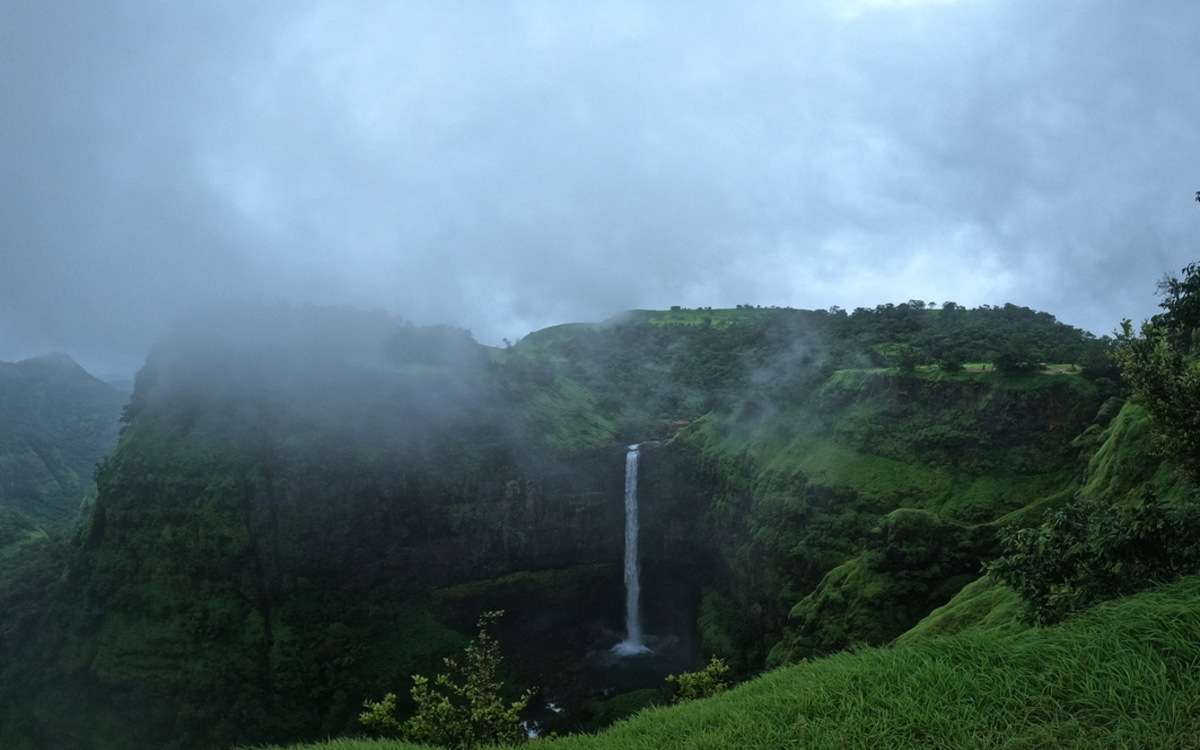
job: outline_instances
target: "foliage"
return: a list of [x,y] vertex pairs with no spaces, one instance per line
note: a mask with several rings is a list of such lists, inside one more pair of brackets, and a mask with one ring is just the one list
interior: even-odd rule
[[669,676],[665,679],[673,688],[672,700],[678,702],[710,697],[728,689],[731,670],[728,664],[721,658],[713,656],[705,667],[699,670]]
[[[852,311],[743,307],[731,310],[632,311],[602,324],[563,324],[531,334],[516,345],[507,361],[543,362],[595,397],[594,410],[618,417],[635,438],[719,408],[732,408],[751,397],[774,401],[802,400],[829,374],[839,369],[893,365],[909,373],[923,362],[991,362],[1001,351],[1020,350],[1023,363],[1081,362],[1104,350],[1105,344],[1088,333],[1060,323],[1053,316],[1010,304],[969,309],[954,305],[940,310],[915,300]],[[608,425],[581,409],[573,418],[588,424]]]
[[1102,380],[1110,382],[1115,382],[1121,379],[1121,372],[1115,356],[1116,340],[1107,336],[1099,340],[1100,346],[1086,353],[1079,362],[1082,376],[1090,380]]
[[1042,367],[1042,363],[1037,357],[1033,349],[1023,337],[1017,337],[1002,344],[1000,349],[995,355],[992,361],[997,371],[1007,374],[1023,374],[1037,371]]
[[1180,276],[1166,275],[1158,285],[1158,291],[1162,299],[1160,306],[1163,311],[1151,319],[1154,324],[1169,333],[1172,347],[1183,354],[1198,353],[1198,343],[1196,333],[1200,326],[1200,263],[1192,263],[1182,269]]
[[438,745],[456,750],[471,750],[482,745],[521,742],[525,736],[520,725],[520,718],[533,694],[530,690],[514,701],[504,699],[502,672],[503,658],[499,644],[487,629],[504,614],[498,610],[484,613],[478,620],[476,637],[464,648],[461,657],[445,657],[444,664],[446,671],[432,679],[414,674],[411,695],[415,708],[413,715],[401,723],[396,717],[396,694],[388,693],[378,702],[366,701],[359,719],[364,727],[376,734],[398,734],[412,741]]
[[990,541],[986,532],[939,518],[936,514],[916,509],[900,509],[885,516],[871,534],[865,551],[828,573],[815,590],[799,601],[790,613],[791,626],[784,640],[772,650],[770,664],[781,664],[857,645],[879,645],[887,642],[904,632],[931,610],[946,603],[958,590],[976,576]]
[[838,370],[805,400],[768,410],[747,425],[735,414],[715,413],[694,422],[671,442],[669,453],[679,464],[663,468],[662,459],[647,463],[647,479],[662,469],[675,483],[648,487],[658,507],[677,498],[709,497],[711,532],[697,531],[695,538],[713,538],[720,561],[707,579],[698,619],[703,651],[723,656],[739,673],[860,644],[882,644],[906,630],[979,574],[980,563],[994,554],[992,529],[981,529],[1011,512],[1068,495],[1078,477],[1077,453],[1071,438],[1088,427],[1104,398],[1101,390],[1078,377],[1042,375],[1013,379],[994,373],[964,373],[957,377],[919,371],[908,379],[887,370]]
[[922,357],[920,352],[914,347],[910,345],[898,345],[893,348],[891,355],[891,360],[902,373],[910,373],[914,372],[917,366],[922,363]]
[[[802,748],[809,750],[856,750],[938,748],[961,750],[1015,750],[1025,748],[1178,750],[1198,747],[1200,726],[1200,578],[1190,578],[1159,589],[1100,606],[1062,625],[1046,628],[972,630],[889,648],[869,648],[810,661],[766,674],[714,698],[646,711],[603,732],[544,741],[547,750],[662,750],[666,748]],[[333,740],[303,750],[416,750],[403,743]]]
[[938,364],[941,369],[948,373],[952,373],[961,372],[964,368],[964,363],[962,357],[956,352],[949,352],[938,358]]
[[[1052,513],[1039,528],[1009,529],[1004,538],[1004,555],[989,566],[992,573],[1018,591],[1031,606],[1034,617],[1041,622],[1055,622],[1098,601],[1126,594],[1156,583],[1200,570],[1200,497],[1193,486],[1159,479],[1134,488],[1122,488],[1112,477],[1129,478],[1157,463],[1134,442],[1119,440],[1133,429],[1132,407],[1126,407],[1114,422],[1088,469],[1093,473],[1083,491],[1065,507]],[[1163,467],[1168,475],[1177,466],[1194,479],[1200,469],[1200,417],[1195,406],[1200,402],[1200,360],[1193,348],[1200,323],[1200,264],[1185,267],[1183,279],[1169,277],[1160,284],[1163,311],[1144,324],[1138,336],[1127,319],[1116,342],[1115,357],[1136,401],[1148,412],[1156,444],[1171,464]],[[1116,461],[1126,465],[1120,472],[1102,470]]]
[[1183,270],[1183,278],[1167,277],[1160,285],[1163,312],[1143,323],[1139,334],[1135,336],[1130,320],[1123,321],[1115,355],[1123,376],[1132,389],[1135,398],[1149,410],[1154,419],[1155,438],[1162,451],[1193,477],[1200,476],[1200,410],[1195,409],[1200,400],[1200,310],[1200,264],[1191,264]]
[[[404,724],[397,717],[397,697],[396,693],[388,692],[378,701],[365,700],[363,705],[363,709],[358,718],[360,724],[371,734],[383,736],[401,736]],[[419,679],[425,679],[414,676],[414,684]]]
[[701,651],[721,657],[738,674],[753,671],[761,662],[762,643],[755,643],[758,635],[746,616],[744,609],[738,607],[733,599],[711,588],[703,591],[697,621]]
[[1164,502],[1148,485],[1136,501],[1121,503],[1080,497],[1064,508],[1051,513],[1042,525],[1029,529],[1009,529],[1003,539],[1005,554],[989,565],[989,572],[1016,590],[1031,606],[1034,617],[1041,623],[1056,622],[1099,601],[1128,594],[1151,585],[1200,570],[1200,505],[1193,499],[1180,503]]
[[1200,357],[1182,354],[1171,346],[1169,334],[1150,323],[1143,326],[1141,336],[1133,336],[1129,322],[1125,321],[1117,356],[1125,379],[1132,388],[1135,396],[1155,417],[1155,439],[1164,454],[1169,456],[1192,476],[1200,476],[1200,412],[1194,406],[1200,402]]

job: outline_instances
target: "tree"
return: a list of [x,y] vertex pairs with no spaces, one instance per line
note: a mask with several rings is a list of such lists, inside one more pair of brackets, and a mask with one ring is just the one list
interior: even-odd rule
[[1158,448],[1192,477],[1200,477],[1200,411],[1196,408],[1200,401],[1200,342],[1196,333],[1200,330],[1200,264],[1193,263],[1184,268],[1182,278],[1167,276],[1159,285],[1163,311],[1144,323],[1136,335],[1129,320],[1123,321],[1115,353],[1122,375],[1131,388],[1135,399],[1144,405],[1151,414],[1153,430]]
[[1041,368],[1041,364],[1032,352],[1031,347],[1024,341],[1014,337],[1007,342],[993,358],[993,363],[997,371],[1007,374],[1020,374],[1034,372]]
[[1122,376],[1113,352],[1114,342],[1112,338],[1107,336],[1098,340],[1098,346],[1085,350],[1079,357],[1079,364],[1082,376],[1090,380],[1107,380],[1115,383]]
[[940,357],[938,361],[939,367],[945,372],[949,373],[962,371],[964,368],[963,360],[960,354],[956,352],[947,352]]
[[915,347],[906,344],[896,345],[892,353],[891,359],[902,373],[912,373],[922,361],[922,355]]
[[1166,332],[1173,346],[1184,354],[1195,353],[1199,348],[1196,333],[1200,330],[1200,263],[1191,263],[1182,270],[1182,278],[1167,274],[1158,284],[1159,295],[1163,298],[1160,304],[1163,312],[1152,317],[1151,322],[1158,328]]
[[506,701],[503,696],[503,682],[500,676],[503,658],[498,642],[487,630],[504,614],[501,610],[483,613],[478,621],[476,637],[468,643],[460,657],[447,657],[444,662],[447,671],[432,679],[414,674],[411,695],[416,708],[414,714],[402,723],[396,717],[396,694],[388,693],[378,702],[366,701],[358,721],[375,734],[398,736],[413,742],[434,744],[457,750],[470,750],[483,745],[520,743],[526,739],[519,719],[534,693],[527,691],[514,701]]

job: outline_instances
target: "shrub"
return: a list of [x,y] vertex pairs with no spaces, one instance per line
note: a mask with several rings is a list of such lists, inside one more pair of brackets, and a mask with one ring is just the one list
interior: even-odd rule
[[673,701],[678,702],[709,697],[726,690],[729,686],[730,667],[723,659],[714,656],[703,669],[693,672],[688,672],[669,676],[665,679],[673,688]]
[[476,637],[465,648],[460,658],[448,657],[444,660],[447,671],[432,679],[414,674],[411,695],[416,708],[412,716],[401,723],[396,717],[396,694],[388,693],[378,702],[366,701],[358,721],[375,734],[398,736],[413,742],[434,744],[457,750],[469,750],[483,745],[519,743],[527,739],[520,725],[520,717],[532,696],[532,691],[526,691],[516,701],[507,702],[503,695],[503,682],[500,676],[503,659],[498,643],[487,630],[502,614],[502,610],[483,613],[478,622]]
[[1116,504],[1080,498],[1050,516],[1041,526],[1022,530],[1008,529],[1001,538],[1005,554],[988,566],[988,571],[1016,590],[1031,605],[1033,617],[1042,624],[1053,623],[1096,602],[1125,595],[1158,583],[1200,570],[1200,507],[1194,501],[1164,502],[1148,486],[1136,502]]
[[402,733],[403,725],[396,717],[397,711],[397,697],[396,693],[388,692],[380,701],[372,701],[368,700],[364,702],[363,711],[358,717],[361,725],[373,734],[385,736],[397,736]]

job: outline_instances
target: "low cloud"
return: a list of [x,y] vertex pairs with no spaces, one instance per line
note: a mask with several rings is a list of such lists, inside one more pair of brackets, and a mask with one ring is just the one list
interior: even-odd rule
[[870,305],[913,298],[1031,305],[1100,333],[1153,311],[1153,282],[1194,257],[1200,100],[1193,73],[1200,65],[1200,8],[1192,2],[857,2],[745,4],[379,3],[7,3],[0,12],[0,168],[0,359],[63,348],[96,367],[131,367],[171,320],[197,306],[227,301],[345,303],[468,328],[488,343],[558,321],[602,318],[624,308],[751,303],[810,307]]

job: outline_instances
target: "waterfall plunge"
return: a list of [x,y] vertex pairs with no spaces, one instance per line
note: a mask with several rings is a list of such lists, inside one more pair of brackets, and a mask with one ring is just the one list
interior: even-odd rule
[[626,638],[612,648],[615,653],[624,656],[646,653],[650,650],[644,645],[640,619],[640,576],[638,556],[638,506],[637,487],[639,452],[639,444],[629,445],[626,460],[625,489],[624,495],[625,519],[624,579],[626,595]]

